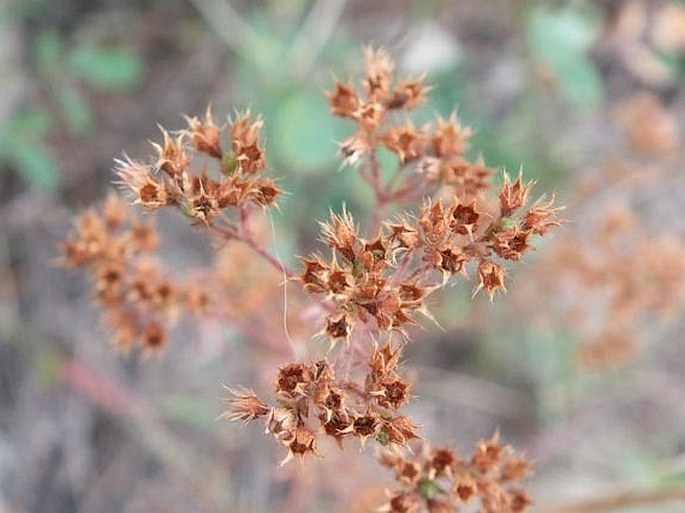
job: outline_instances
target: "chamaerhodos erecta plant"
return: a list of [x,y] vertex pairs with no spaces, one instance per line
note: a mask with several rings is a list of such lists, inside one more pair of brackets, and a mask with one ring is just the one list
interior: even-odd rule
[[[486,513],[523,512],[531,501],[519,482],[530,473],[530,463],[499,441],[499,433],[477,444],[472,457],[463,460],[449,447],[433,448],[403,409],[413,396],[402,365],[403,350],[412,341],[412,328],[432,318],[426,300],[436,291],[461,280],[472,280],[473,295],[483,290],[491,300],[498,291],[506,291],[507,262],[518,262],[532,247],[531,240],[560,224],[553,198],[530,199],[533,183],[505,175],[498,189],[483,159],[469,160],[467,150],[472,131],[461,124],[455,112],[417,126],[407,114],[424,103],[430,91],[423,76],[396,79],[393,61],[384,50],[365,49],[365,73],[360,84],[338,81],[327,95],[332,114],[350,120],[357,129],[338,145],[344,165],[355,169],[371,188],[376,202],[370,220],[360,224],[347,208],[334,212],[319,228],[324,251],[301,257],[299,269],[288,268],[264,243],[257,232],[262,211],[274,207],[283,190],[268,174],[262,137],[263,121],[249,112],[236,113],[225,126],[217,124],[209,108],[203,118],[186,118],[187,128],[172,133],[162,129],[162,142],[154,144],[154,156],[148,163],[125,156],[116,163],[117,180],[131,202],[150,212],[168,207],[179,211],[196,227],[217,240],[246,248],[290,283],[298,285],[308,298],[290,316],[298,315],[305,335],[293,338],[286,331],[265,334],[250,320],[228,312],[217,289],[226,283],[211,277],[219,268],[209,269],[201,279],[176,280],[154,256],[159,236],[149,220],[142,221],[113,195],[100,210],[91,210],[77,218],[75,234],[63,243],[63,262],[91,274],[94,295],[121,351],[140,347],[147,354],[166,347],[170,330],[179,316],[218,316],[287,359],[275,372],[273,395],[258,394],[248,387],[231,386],[225,418],[249,422],[263,420],[266,431],[286,448],[282,463],[321,453],[322,439],[330,439],[343,449],[357,439],[362,449],[371,442],[380,447],[379,462],[394,471],[396,483],[382,509],[392,512],[456,512],[464,504],[478,504]],[[384,147],[395,156],[395,169],[383,169],[377,152]],[[301,337],[319,339],[320,350],[306,353]]]

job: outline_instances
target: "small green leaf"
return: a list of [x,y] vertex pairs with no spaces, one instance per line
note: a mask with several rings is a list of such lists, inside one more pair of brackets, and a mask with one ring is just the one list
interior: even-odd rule
[[517,226],[517,223],[515,219],[514,219],[506,217],[502,218],[502,229],[504,230],[508,230]]
[[36,108],[38,109],[28,110],[11,118],[8,123],[5,130],[12,139],[33,138],[43,138],[48,134],[53,122],[52,116],[48,110]]
[[88,103],[78,90],[72,87],[66,87],[58,91],[58,99],[68,127],[72,135],[78,136],[83,135],[93,126],[93,118],[91,109]]
[[39,143],[30,144],[25,142],[20,144],[16,143],[10,149],[8,156],[9,160],[16,166],[17,170],[28,183],[33,187],[47,192],[54,191],[58,184],[59,175],[56,163],[54,157],[46,147]]
[[303,90],[293,92],[282,99],[279,103],[273,128],[274,135],[272,139],[278,156],[283,162],[295,171],[300,171],[305,173],[319,171],[322,167],[335,165],[335,157],[337,150],[336,140],[340,138],[341,133],[334,119],[329,115],[325,100],[320,92],[315,90]]
[[385,429],[381,429],[377,435],[376,436],[376,441],[382,445],[385,446],[389,443],[390,439],[389,432]]
[[58,184],[59,176],[55,159],[44,142],[52,124],[52,117],[48,111],[40,109],[26,111],[7,120],[0,128],[0,160],[8,161],[30,186],[49,191],[54,190]]
[[35,53],[38,66],[41,70],[49,72],[53,70],[59,65],[62,55],[62,42],[58,33],[56,30],[47,30],[38,34],[35,44]]
[[125,91],[134,87],[140,80],[143,70],[143,63],[140,57],[133,51],[125,48],[102,48],[86,46],[75,49],[69,57],[69,63],[72,73],[86,81],[93,86],[108,91]]
[[436,482],[432,480],[426,479],[421,479],[418,484],[418,490],[422,497],[429,500],[433,499],[444,492]]
[[597,35],[598,25],[586,11],[572,10],[555,10],[541,6],[531,10],[528,16],[526,29],[529,46],[535,57],[549,66],[553,72],[564,95],[576,105],[584,107],[594,107],[600,103],[603,93],[601,79],[589,57],[589,50]]

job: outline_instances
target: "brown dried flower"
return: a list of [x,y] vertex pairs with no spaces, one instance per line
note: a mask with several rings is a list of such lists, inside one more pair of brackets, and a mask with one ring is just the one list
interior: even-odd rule
[[[381,464],[394,470],[397,488],[389,497],[402,498],[401,505],[411,498],[411,504],[415,511],[461,512],[461,506],[475,502],[484,513],[521,513],[532,503],[526,491],[514,485],[527,476],[530,467],[525,459],[520,456],[514,455],[510,448],[500,444],[497,433],[489,441],[481,442],[477,445],[470,462],[463,461],[448,447],[432,450],[426,444],[418,455],[407,455],[397,452],[383,452],[379,457]],[[392,501],[384,506],[384,511],[393,511]],[[513,468],[519,469],[511,472]]]

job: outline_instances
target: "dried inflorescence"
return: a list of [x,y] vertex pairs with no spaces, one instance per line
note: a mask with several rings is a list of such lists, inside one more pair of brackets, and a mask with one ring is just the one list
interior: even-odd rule
[[406,216],[394,221],[384,222],[376,238],[366,239],[361,237],[357,226],[349,213],[331,214],[330,222],[322,224],[322,240],[333,252],[328,260],[317,254],[302,259],[305,270],[298,276],[309,293],[324,296],[324,300],[331,305],[331,312],[326,316],[324,331],[331,340],[350,339],[355,324],[359,321],[382,332],[395,331],[406,334],[406,327],[416,324],[416,313],[429,314],[424,301],[430,293],[447,284],[450,278],[459,274],[467,276],[467,269],[473,264],[477,275],[475,290],[485,289],[491,299],[496,291],[505,289],[504,279],[506,272],[501,260],[518,261],[531,246],[530,241],[534,235],[543,235],[551,228],[559,224],[552,201],[540,200],[526,207],[532,183],[524,183],[520,175],[513,183],[507,176],[499,193],[497,213],[492,214],[481,209],[476,198],[466,202],[455,197],[448,205],[439,199],[424,204],[417,218]]
[[[553,200],[540,199],[528,206],[532,183],[525,183],[520,175],[513,183],[506,174],[498,197],[492,196],[491,174],[482,161],[470,162],[464,157],[472,130],[462,127],[454,113],[447,119],[438,117],[435,124],[416,127],[410,120],[398,121],[398,113],[414,109],[423,103],[430,89],[424,83],[424,77],[397,79],[393,75],[394,63],[384,50],[367,49],[365,74],[360,87],[337,81],[335,91],[328,93],[332,114],[356,121],[357,131],[339,145],[345,163],[360,163],[360,173],[374,189],[377,205],[370,237],[362,237],[358,225],[347,211],[332,213],[328,222],[322,224],[322,241],[333,251],[330,258],[315,254],[303,259],[304,271],[298,276],[307,292],[322,297],[328,311],[322,331],[332,340],[350,340],[354,327],[360,322],[373,331],[406,333],[406,328],[417,323],[417,313],[430,317],[425,301],[429,294],[447,284],[451,277],[475,267],[476,281],[475,291],[485,289],[491,299],[497,290],[505,290],[505,269],[501,260],[518,261],[531,246],[531,237],[544,234],[559,223]],[[424,201],[417,216],[406,215],[383,221],[383,208],[391,202]],[[375,153],[382,145],[397,155],[398,167],[386,183]]]
[[90,210],[75,219],[75,234],[62,243],[62,263],[67,266],[86,269],[92,278],[93,297],[103,309],[105,320],[114,333],[114,338],[117,348],[126,351],[138,343],[147,352],[157,352],[168,343],[168,326],[173,324],[181,313],[202,313],[209,306],[210,296],[204,288],[196,283],[182,283],[171,278],[160,262],[153,257],[159,241],[158,233],[152,223],[137,220],[132,217],[127,205],[111,194],[100,211]]
[[336,81],[335,90],[327,93],[332,114],[355,121],[357,128],[356,132],[341,142],[339,148],[345,164],[354,164],[369,159],[375,159],[376,150],[383,146],[396,155],[398,162],[394,181],[399,182],[396,188],[381,190],[377,169],[372,165],[363,171],[363,175],[374,187],[381,201],[403,201],[419,199],[433,189],[440,186],[447,186],[457,195],[465,200],[474,197],[487,188],[492,172],[486,167],[481,159],[470,161],[465,154],[473,130],[460,124],[455,111],[447,119],[437,115],[435,122],[416,126],[411,120],[398,118],[401,113],[415,109],[424,103],[431,88],[424,84],[425,76],[396,79],[394,75],[394,62],[385,51],[368,48],[365,52],[366,71],[359,87],[355,87],[351,81],[345,82]]
[[[447,285],[454,276],[475,274],[474,294],[483,288],[492,299],[497,290],[505,291],[505,261],[519,261],[530,248],[533,237],[543,235],[560,224],[552,199],[529,200],[533,182],[525,182],[520,174],[513,182],[507,175],[494,195],[489,172],[481,160],[471,163],[464,157],[471,131],[461,126],[454,113],[448,119],[438,118],[435,126],[416,127],[411,121],[396,122],[395,113],[416,108],[424,100],[429,89],[423,83],[423,77],[397,80],[393,77],[393,63],[384,51],[366,50],[366,73],[359,91],[349,83],[336,82],[336,90],[328,95],[332,113],[356,121],[358,131],[339,145],[345,163],[358,163],[361,175],[373,188],[377,202],[370,237],[362,236],[360,226],[346,209],[321,224],[321,239],[331,252],[327,258],[317,253],[301,258],[304,269],[293,276],[317,301],[315,310],[324,316],[321,333],[335,346],[341,339],[335,358],[311,364],[296,361],[280,368],[275,379],[275,402],[270,406],[255,393],[244,389],[233,391],[225,418],[248,421],[263,418],[268,432],[289,449],[283,462],[317,452],[322,437],[331,438],[341,445],[345,438],[358,438],[363,446],[369,438],[396,451],[385,455],[384,463],[395,469],[404,488],[390,498],[386,511],[456,511],[457,505],[477,497],[484,512],[523,512],[530,502],[525,492],[510,485],[526,476],[530,465],[499,444],[497,437],[480,444],[471,462],[463,463],[448,449],[426,452],[427,461],[405,457],[398,452],[419,436],[414,422],[398,411],[409,400],[409,384],[397,370],[409,334],[407,328],[418,323],[417,314],[431,317],[425,301],[432,292]],[[384,220],[383,208],[390,203],[422,201],[419,212]],[[398,167],[387,183],[375,153],[382,145],[397,155]]]
[[[264,150],[260,135],[263,123],[260,118],[252,118],[249,112],[238,114],[227,128],[217,126],[208,107],[204,120],[187,117],[188,129],[179,131],[174,137],[162,128],[163,138],[162,144],[153,143],[156,154],[155,162],[148,164],[126,157],[117,161],[117,171],[122,186],[128,190],[133,202],[153,211],[166,206],[176,207],[195,222],[210,225],[220,214],[252,205],[260,207],[273,205],[282,191],[272,179],[262,176],[266,166]],[[216,167],[216,177],[210,176],[207,159]],[[200,155],[207,157],[203,161]]]
[[335,366],[323,359],[314,363],[292,362],[280,368],[274,383],[277,400],[274,406],[267,406],[254,392],[247,390],[232,390],[228,400],[229,408],[223,417],[235,420],[251,421],[261,417],[265,418],[266,430],[289,449],[282,465],[294,457],[303,457],[309,454],[315,454],[321,435],[334,440],[341,447],[345,438],[357,438],[363,447],[370,437],[384,446],[404,446],[410,441],[417,438],[416,425],[398,411],[409,400],[409,384],[398,372],[400,349],[387,342],[371,352],[367,370],[356,380],[337,378]]
[[500,443],[499,435],[495,434],[490,440],[479,442],[469,460],[461,460],[450,447],[432,448],[426,444],[418,455],[407,455],[394,451],[385,451],[379,457],[381,464],[393,470],[395,474],[396,489],[388,494],[388,502],[379,510],[391,513],[441,513],[460,512],[465,505],[473,508],[478,504],[482,513],[519,513],[525,511],[531,503],[531,499],[519,483],[531,473],[531,463],[523,457],[516,455],[511,448]]
[[[315,300],[307,311],[297,302],[291,302],[302,321],[324,316],[321,333],[331,342],[346,341],[324,358],[305,360],[288,333],[287,294],[283,309],[284,337],[266,327],[266,318],[276,319],[275,310],[257,304],[274,300],[258,286],[269,276],[249,269],[252,258],[228,265],[221,258],[218,268],[203,274],[202,282],[230,291],[230,299],[221,291],[213,315],[226,319],[252,339],[293,355],[293,361],[277,370],[274,401],[268,401],[246,388],[232,389],[224,419],[252,422],[262,418],[268,432],[289,450],[283,462],[316,453],[323,438],[342,444],[346,438],[358,439],[363,447],[370,438],[385,448],[404,449],[418,437],[417,424],[400,411],[410,398],[410,384],[399,369],[402,352],[418,314],[430,317],[425,300],[432,292],[448,284],[455,275],[475,275],[474,294],[483,288],[491,298],[505,289],[505,261],[518,261],[531,247],[531,240],[560,224],[552,200],[529,201],[532,184],[505,176],[496,192],[490,184],[491,172],[480,159],[471,163],[465,155],[472,131],[460,124],[455,113],[420,127],[398,116],[423,104],[429,90],[422,76],[396,80],[393,61],[383,50],[366,50],[366,72],[360,89],[340,81],[328,96],[333,114],[355,121],[358,130],[339,145],[346,164],[359,163],[360,174],[372,187],[377,201],[369,236],[363,236],[357,223],[346,210],[322,224],[321,237],[331,256],[315,254],[302,259],[303,271],[296,274],[260,243],[250,216],[256,209],[274,205],[281,191],[273,180],[265,177],[265,155],[260,135],[262,120],[241,113],[226,127],[217,126],[209,109],[203,119],[187,118],[188,128],[171,135],[162,128],[163,138],[151,165],[127,157],[117,162],[117,174],[134,202],[150,210],[173,206],[221,240],[239,242],[284,280],[297,279]],[[163,346],[167,339],[166,325],[184,310],[203,312],[209,301],[209,293],[196,285],[182,285],[169,279],[159,263],[148,258],[156,245],[156,233],[148,224],[128,221],[120,202],[111,198],[102,213],[89,212],[77,220],[77,236],[64,242],[64,260],[67,265],[89,269],[94,278],[96,294],[116,332],[120,347],[127,348],[140,339],[148,351]],[[388,452],[382,461],[394,469],[404,488],[390,499],[388,511],[455,511],[456,505],[477,496],[484,512],[522,512],[529,503],[526,493],[510,486],[528,473],[528,463],[512,456],[495,438],[480,445],[469,463],[460,462],[449,449],[426,450],[421,459]],[[383,173],[376,152],[383,146],[397,156],[395,173]],[[390,204],[415,202],[419,212],[388,218],[383,210]],[[235,290],[249,281],[245,295]]]

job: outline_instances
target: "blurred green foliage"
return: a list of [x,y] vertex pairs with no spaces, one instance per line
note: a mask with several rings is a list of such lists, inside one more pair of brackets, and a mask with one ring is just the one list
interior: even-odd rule
[[578,107],[587,108],[598,107],[603,96],[603,86],[599,74],[590,58],[589,51],[598,34],[599,26],[597,15],[593,9],[554,9],[544,6],[538,6],[531,9],[527,15],[526,24],[526,37],[533,57],[551,68],[558,86],[567,99]]
[[32,109],[16,115],[5,120],[0,125],[0,163],[5,162],[18,171],[24,180],[33,187],[42,191],[53,191],[58,183],[58,171],[56,161],[50,150],[45,143],[44,138],[54,124],[50,112],[45,109]]
[[94,88],[110,92],[127,92],[137,85],[140,80],[143,69],[143,63],[137,53],[130,49],[122,47],[114,47],[80,46],[71,51],[68,56],[68,62],[72,75],[82,79]]
[[[50,137],[65,128],[69,136],[76,139],[84,139],[97,126],[89,94],[96,92],[114,94],[127,93],[137,86],[142,78],[144,66],[141,58],[132,48],[86,43],[73,44],[55,28],[47,26],[34,32],[30,43],[32,66],[25,69],[41,85],[42,93],[39,99],[16,114],[0,122],[0,161],[16,171],[29,186],[44,192],[54,192],[60,184],[59,164],[49,144]],[[40,15],[40,9],[45,7],[42,2],[36,0],[25,3],[10,2],[6,12],[16,24]]]

